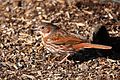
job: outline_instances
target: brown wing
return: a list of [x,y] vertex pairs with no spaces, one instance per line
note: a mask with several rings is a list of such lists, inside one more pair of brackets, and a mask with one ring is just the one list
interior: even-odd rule
[[56,37],[56,41],[55,39],[52,43],[60,45],[65,44],[70,44],[71,45],[76,44],[84,42],[78,38],[74,37],[61,37],[57,39]]

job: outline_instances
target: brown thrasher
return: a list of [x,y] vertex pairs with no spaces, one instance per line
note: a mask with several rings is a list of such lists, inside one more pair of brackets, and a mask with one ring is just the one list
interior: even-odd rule
[[42,37],[42,43],[45,49],[46,49],[53,53],[67,53],[67,55],[63,60],[62,59],[60,63],[61,63],[66,60],[67,60],[67,57],[71,54],[69,53],[73,53],[77,51],[78,51],[83,48],[89,48],[104,49],[110,49],[113,47],[109,46],[102,45],[89,43],[88,42],[75,36],[71,35],[65,31],[54,25],[49,23],[44,23],[40,25],[40,30],[39,30]]

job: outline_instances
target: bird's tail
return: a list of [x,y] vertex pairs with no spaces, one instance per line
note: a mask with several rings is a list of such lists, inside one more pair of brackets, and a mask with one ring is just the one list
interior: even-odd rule
[[72,46],[74,50],[75,49],[77,51],[81,49],[82,48],[89,48],[102,49],[111,49],[112,47],[111,46],[101,45],[97,44],[85,43],[80,43],[82,44],[77,44]]

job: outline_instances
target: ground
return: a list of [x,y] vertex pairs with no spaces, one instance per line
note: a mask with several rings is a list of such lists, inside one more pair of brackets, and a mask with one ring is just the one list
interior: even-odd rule
[[[84,0],[86,1],[78,0],[0,0],[0,80],[120,80],[120,50],[119,52],[120,46],[120,4],[116,2],[105,1],[103,0],[99,1],[95,0]],[[45,50],[43,46],[41,46],[41,35],[35,31],[36,27],[37,29],[41,23],[42,22],[52,23],[54,24],[65,30],[71,34],[73,34],[82,37],[90,42],[95,43],[103,44],[113,46],[112,50],[106,50],[86,49],[82,50],[71,56],[68,58],[74,63],[63,62],[65,63],[58,64],[59,60],[52,60],[51,58],[55,56],[56,55]]]

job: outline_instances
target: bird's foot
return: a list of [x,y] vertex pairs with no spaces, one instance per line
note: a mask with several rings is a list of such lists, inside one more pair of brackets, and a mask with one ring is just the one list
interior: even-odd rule
[[69,53],[68,55],[63,58],[59,63],[60,64],[66,61],[67,62],[71,63],[70,59],[69,61],[68,58],[70,55]]

